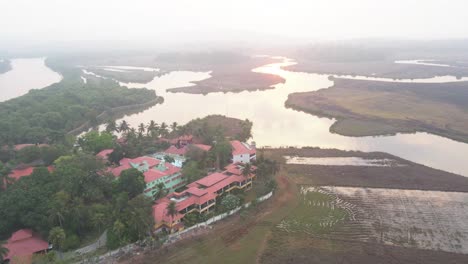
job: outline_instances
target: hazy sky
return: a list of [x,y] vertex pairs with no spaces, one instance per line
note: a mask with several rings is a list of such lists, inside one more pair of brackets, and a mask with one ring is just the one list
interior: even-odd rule
[[424,38],[468,38],[468,0],[306,0],[302,1],[288,0],[260,0],[111,0],[0,0],[0,37],[6,41],[18,41],[37,43],[53,41],[114,40],[147,40],[162,39],[175,41],[179,39],[194,39],[198,36],[216,39],[259,36],[283,37],[296,38],[303,40],[381,37]]

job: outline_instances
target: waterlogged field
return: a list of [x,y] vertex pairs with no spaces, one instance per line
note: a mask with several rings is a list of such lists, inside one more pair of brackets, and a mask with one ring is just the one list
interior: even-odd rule
[[290,233],[298,232],[313,235],[325,234],[328,233],[335,228],[335,226],[343,223],[347,220],[351,220],[355,218],[352,211],[349,207],[351,205],[328,194],[319,189],[315,189],[311,192],[309,188],[302,187],[300,191],[300,197],[298,206],[294,209],[292,213],[279,224],[276,226],[281,230]]
[[406,165],[400,164],[395,160],[389,159],[366,159],[359,157],[310,157],[288,156],[284,156],[286,164],[309,165],[337,166],[360,166],[379,167],[402,166]]
[[337,239],[352,240],[413,248],[468,254],[468,193],[392,189],[373,188],[336,187],[322,186],[324,187],[302,187],[300,194],[302,201],[293,213],[277,227],[287,232],[301,232],[318,236],[327,231],[327,237]]

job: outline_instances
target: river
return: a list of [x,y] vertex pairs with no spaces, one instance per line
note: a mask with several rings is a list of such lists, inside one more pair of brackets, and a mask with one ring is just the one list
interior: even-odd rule
[[6,73],[0,74],[0,102],[4,101],[26,94],[29,90],[43,88],[59,81],[63,78],[57,73],[45,66],[45,58],[27,58],[25,59],[11,59],[12,69]]
[[[285,108],[284,104],[289,94],[295,92],[312,91],[332,86],[333,82],[329,80],[327,75],[291,72],[280,68],[293,62],[287,61],[268,65],[255,69],[255,71],[277,74],[284,78],[286,83],[275,85],[274,89],[263,91],[232,93],[211,93],[207,95],[199,95],[179,93],[168,93],[165,89],[191,85],[192,81],[202,80],[210,77],[210,72],[198,72],[176,71],[156,78],[146,84],[131,83],[125,84],[129,87],[137,88],[146,87],[154,90],[165,99],[164,103],[153,107],[140,113],[124,117],[125,120],[135,127],[142,122],[146,124],[151,120],[169,123],[176,122],[183,124],[195,118],[202,117],[212,114],[219,114],[253,121],[253,138],[259,146],[316,146],[324,148],[335,148],[347,150],[376,151],[386,152],[406,159],[432,167],[468,176],[468,163],[465,158],[468,151],[468,144],[425,133],[399,134],[392,136],[362,137],[347,137],[330,133],[329,128],[334,123],[334,119],[322,118]],[[33,75],[28,75],[32,80],[37,76]]]

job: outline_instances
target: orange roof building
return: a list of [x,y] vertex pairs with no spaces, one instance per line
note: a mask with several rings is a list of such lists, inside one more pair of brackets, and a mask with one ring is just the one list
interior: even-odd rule
[[[183,229],[183,217],[188,213],[196,211],[200,213],[204,213],[208,212],[214,207],[217,197],[225,192],[229,192],[234,189],[247,189],[251,187],[253,178],[255,177],[254,171],[256,167],[252,167],[252,172],[246,176],[242,175],[243,164],[232,164],[227,167],[225,171],[221,173],[217,172],[209,175],[186,186],[189,188],[180,193],[175,192],[170,194],[163,198],[159,199],[153,207],[153,215],[156,225],[154,229],[169,228],[175,231]],[[177,214],[173,216],[167,215],[167,206],[172,201],[176,202]]]
[[44,252],[49,249],[49,243],[43,240],[36,234],[32,230],[28,229],[21,229],[12,234],[5,246],[9,251],[5,259],[10,261],[10,263],[32,263],[32,255],[36,253]]

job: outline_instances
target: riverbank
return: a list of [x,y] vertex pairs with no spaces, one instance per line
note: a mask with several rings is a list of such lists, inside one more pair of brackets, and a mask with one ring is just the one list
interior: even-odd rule
[[467,82],[433,84],[409,83],[400,83],[354,80],[336,78],[334,86],[313,92],[295,93],[289,95],[285,105],[290,108],[323,117],[333,118],[337,120],[330,128],[332,132],[347,136],[365,136],[390,135],[402,133],[427,132],[463,142],[468,142],[468,123],[462,120],[468,120],[467,107],[464,102],[468,97],[468,93],[465,89]]

